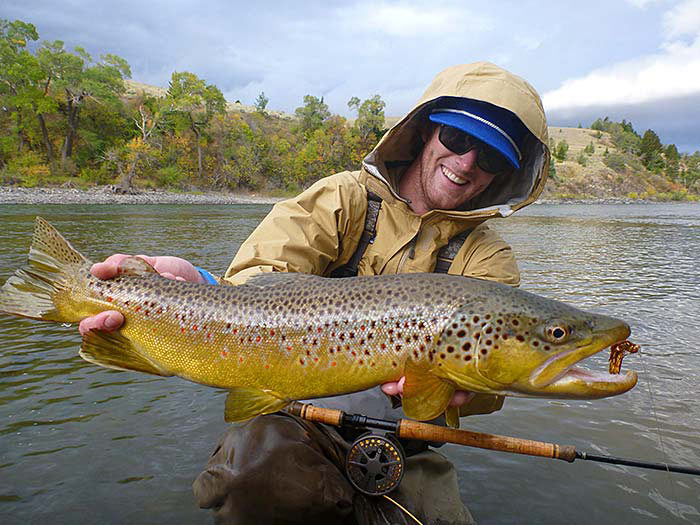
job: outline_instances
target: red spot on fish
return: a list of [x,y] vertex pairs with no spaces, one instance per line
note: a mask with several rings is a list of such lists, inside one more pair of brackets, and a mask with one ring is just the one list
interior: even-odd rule
[[314,359],[314,362],[318,362],[319,360],[318,356],[317,358],[316,356]]
[[113,298],[112,297],[107,297],[106,299],[108,302],[112,302],[113,300]]
[[331,364],[332,368],[333,367],[337,366],[337,362],[335,361],[334,360]]
[[359,359],[359,361],[358,361],[360,365],[363,365],[364,364],[364,360],[363,359]]
[[226,356],[227,358],[227,353],[225,350],[221,352],[221,356],[225,358]]
[[[137,312],[141,310],[141,306],[136,306],[135,308],[135,312]],[[108,300],[112,300],[110,299],[108,298]]]
[[265,369],[269,369],[270,365],[268,364],[266,364],[265,367]]
[[291,351],[292,350],[292,346],[288,345],[287,346],[287,351]]
[[145,310],[144,313],[145,316],[149,316],[150,310]]
[[185,328],[184,327],[180,327],[182,328],[180,329],[183,334],[185,332]]
[[207,333],[207,339],[211,339],[211,333]]
[[322,327],[318,327],[317,330],[318,333],[321,333],[322,331]]
[[357,355],[355,351],[353,350],[351,353],[352,356],[355,357]]
[[270,330],[270,336],[273,337],[275,336],[275,330]]
[[299,359],[301,365],[304,365],[305,364],[305,360],[302,358]]
[[383,351],[384,350],[386,349],[386,345],[385,343],[381,343],[380,347]]
[[[233,329],[233,334],[237,334],[238,333],[238,329],[236,328]],[[230,328],[230,323],[228,325]]]
[[260,336],[256,336],[255,340],[256,342],[260,342],[261,341],[261,337]]
[[193,331],[197,331],[198,329],[198,325],[193,325],[192,328]]
[[364,331],[366,329],[365,325],[361,325],[360,328],[360,330]]
[[242,363],[243,363],[243,357],[239,357],[239,362]]
[[159,308],[157,311],[158,314],[161,314],[163,312],[162,308]]

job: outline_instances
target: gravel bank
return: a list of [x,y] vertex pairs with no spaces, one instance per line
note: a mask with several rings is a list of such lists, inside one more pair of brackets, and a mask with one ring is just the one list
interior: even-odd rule
[[151,190],[135,192],[131,194],[120,193],[112,186],[102,186],[87,190],[82,190],[71,188],[26,188],[5,186],[0,188],[0,204],[231,204],[254,203],[269,204],[276,202],[281,199],[272,197],[230,193],[177,193],[158,190]]

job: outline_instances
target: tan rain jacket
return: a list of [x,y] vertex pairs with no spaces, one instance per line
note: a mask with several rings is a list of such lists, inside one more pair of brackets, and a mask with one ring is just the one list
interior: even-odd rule
[[[358,268],[358,275],[370,275],[434,271],[438,251],[455,235],[468,229],[473,229],[452,262],[449,273],[493,280],[517,287],[521,279],[511,248],[483,223],[489,218],[504,217],[534,201],[542,191],[548,172],[549,155],[546,120],[540,98],[534,89],[522,79],[490,63],[479,62],[449,68],[437,75],[414,109],[390,130],[364,161],[361,171],[339,173],[320,180],[298,196],[277,204],[241,247],[224,275],[224,279],[232,284],[240,284],[253,274],[276,271],[327,275],[347,262],[355,251],[364,228],[368,189],[382,198],[374,242],[368,246]],[[492,103],[515,113],[532,133],[524,145],[521,169],[502,181],[497,179],[480,195],[459,210],[433,210],[421,216],[415,214],[396,190],[402,173],[423,147],[420,130],[432,108],[445,96],[472,98]],[[499,396],[479,395],[461,409],[462,415],[491,412],[500,409],[504,400]],[[375,417],[391,417],[396,414],[386,412]]]
[[[322,179],[295,198],[278,203],[240,248],[224,276],[231,284],[240,284],[253,274],[270,271],[284,271],[326,275],[347,262],[354,252],[364,228],[368,188],[383,199],[376,227],[376,239],[368,247],[359,265],[359,275],[370,275],[434,271],[437,251],[455,235],[469,228],[474,229],[453,261],[449,273],[488,279],[512,285],[519,285],[519,272],[510,247],[483,223],[486,219],[509,216],[512,212],[534,201],[542,191],[547,175],[549,158],[546,120],[539,96],[526,81],[490,63],[480,62],[448,68],[436,77],[413,110],[391,129],[364,161],[361,171],[339,173]],[[486,101],[514,112],[534,135],[524,146],[522,167],[501,185],[497,178],[488,189],[461,210],[434,210],[420,216],[412,212],[406,200],[399,196],[397,190],[401,173],[420,150],[422,143],[419,132],[430,111],[443,96],[464,97]]]

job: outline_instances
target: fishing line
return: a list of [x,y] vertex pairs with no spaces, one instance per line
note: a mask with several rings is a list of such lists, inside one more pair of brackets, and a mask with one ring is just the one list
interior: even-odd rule
[[404,512],[417,523],[420,525],[423,525],[413,514],[400,504],[396,501],[387,495],[386,494],[382,496],[395,505],[401,510]]
[[[639,351],[639,355],[647,378],[647,389],[649,393],[652,411],[656,426],[656,431],[659,442],[659,444],[665,464],[669,465],[669,457],[666,451],[660,429],[660,425],[654,399],[652,384],[652,379],[643,351]],[[676,498],[675,489],[668,467],[666,469],[666,475],[670,488],[674,503],[674,505],[677,515],[681,516],[677,496]]]

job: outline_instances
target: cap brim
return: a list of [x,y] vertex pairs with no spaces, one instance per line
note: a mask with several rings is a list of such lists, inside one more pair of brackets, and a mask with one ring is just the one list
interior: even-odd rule
[[434,122],[457,128],[473,136],[492,147],[504,155],[504,156],[515,169],[519,169],[520,165],[517,152],[509,140],[504,136],[502,132],[487,123],[478,120],[462,113],[438,111],[429,115],[429,119]]

